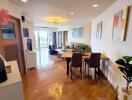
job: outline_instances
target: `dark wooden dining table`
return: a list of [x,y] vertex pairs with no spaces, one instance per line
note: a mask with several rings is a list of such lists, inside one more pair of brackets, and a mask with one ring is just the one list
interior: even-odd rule
[[[66,74],[69,75],[69,68],[70,66],[69,65],[72,58],[72,56],[73,52],[69,52],[71,51],[67,52],[64,52],[61,57],[66,59],[67,65],[67,69]],[[83,58],[82,56],[83,59],[82,60],[87,58],[88,60],[90,58],[91,54],[92,53],[84,53]],[[101,59],[109,59],[105,54],[101,54]]]

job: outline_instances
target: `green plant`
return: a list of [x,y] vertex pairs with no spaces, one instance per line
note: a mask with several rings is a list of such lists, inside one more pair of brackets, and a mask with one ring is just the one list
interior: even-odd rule
[[78,46],[84,53],[86,51],[91,52],[91,47],[84,43],[79,43]]
[[120,59],[116,60],[117,65],[118,64],[122,66],[119,66],[120,71],[123,73],[123,77],[126,79],[127,83],[126,88],[126,92],[128,92],[128,89],[129,85],[132,81],[132,57],[128,56],[124,56]]

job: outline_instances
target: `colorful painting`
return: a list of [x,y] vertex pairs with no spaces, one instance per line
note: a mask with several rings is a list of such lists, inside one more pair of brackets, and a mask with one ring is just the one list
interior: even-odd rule
[[113,33],[112,36],[113,40],[120,41],[124,41],[126,36],[127,26],[128,21],[129,7],[126,8],[118,12],[114,15],[113,29]]
[[102,21],[98,23],[97,26],[96,39],[101,39],[102,33],[102,26],[103,22]]

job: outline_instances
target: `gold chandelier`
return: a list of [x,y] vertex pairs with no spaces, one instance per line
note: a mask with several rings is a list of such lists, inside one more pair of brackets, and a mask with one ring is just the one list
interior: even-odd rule
[[67,22],[68,20],[65,18],[61,16],[48,16],[44,19],[49,23],[54,24],[63,24]]

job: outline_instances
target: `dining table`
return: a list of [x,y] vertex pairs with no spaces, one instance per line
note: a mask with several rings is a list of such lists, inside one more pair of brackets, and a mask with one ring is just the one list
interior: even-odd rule
[[[66,73],[68,77],[69,73],[70,61],[71,61],[73,52],[68,51],[70,52],[65,52],[60,56],[65,59],[66,59],[67,65],[67,70]],[[90,59],[91,53],[89,52],[85,52],[87,53],[83,53],[82,60],[86,59]],[[101,59],[103,59],[106,60],[104,59],[109,60],[109,58],[105,55],[106,54],[101,53]]]

